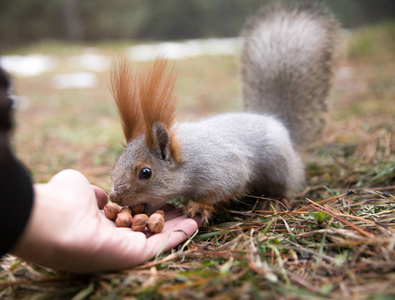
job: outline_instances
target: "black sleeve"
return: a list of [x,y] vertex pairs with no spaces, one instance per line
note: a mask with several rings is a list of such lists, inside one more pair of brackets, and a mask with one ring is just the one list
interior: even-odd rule
[[0,233],[0,256],[9,251],[15,244],[23,232],[29,218],[33,203],[33,190],[30,178],[26,170],[15,158],[10,150],[9,143],[9,136],[11,128],[11,119],[12,101],[8,96],[9,82],[5,74],[0,67]]

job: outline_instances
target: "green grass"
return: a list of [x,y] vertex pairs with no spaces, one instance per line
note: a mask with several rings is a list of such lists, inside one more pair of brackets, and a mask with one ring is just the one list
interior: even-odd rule
[[361,29],[355,33],[350,40],[347,55],[352,59],[373,59],[379,61],[384,61],[389,58],[393,58],[393,54],[395,50],[395,42],[394,38],[395,34],[395,21],[390,21],[385,23],[381,23],[375,26],[370,27]]
[[[210,227],[204,228],[191,240],[145,264],[122,272],[100,273],[83,276],[50,270],[6,255],[0,263],[0,298],[39,299],[240,299],[242,294],[245,299],[392,299],[395,295],[395,143],[394,136],[395,104],[395,51],[390,50],[393,45],[393,23],[360,30],[351,36],[347,54],[338,67],[352,69],[351,77],[337,77],[334,82],[333,104],[329,125],[320,141],[310,147],[303,155],[306,165],[307,181],[303,190],[288,202],[291,209],[287,210],[274,199],[253,199],[253,205],[247,209],[240,204],[226,213],[216,216]],[[55,173],[65,168],[74,168],[83,172],[92,183],[108,189],[111,184],[109,174],[122,149],[123,137],[114,105],[107,87],[108,72],[98,73],[100,86],[92,90],[54,90],[50,84],[52,74],[69,71],[66,64],[62,62],[56,70],[38,77],[16,78],[17,93],[29,98],[30,106],[16,113],[17,127],[14,134],[13,148],[32,171],[36,181],[45,182]],[[178,121],[194,119],[214,113],[241,109],[240,97],[239,67],[237,57],[202,57],[176,62],[179,98]],[[66,59],[68,54],[63,46],[41,44],[31,49]],[[96,45],[98,53],[109,57],[122,51],[122,43],[111,48],[110,44]],[[73,45],[69,55],[77,55],[84,52],[84,45]],[[380,47],[371,44],[378,40]]]

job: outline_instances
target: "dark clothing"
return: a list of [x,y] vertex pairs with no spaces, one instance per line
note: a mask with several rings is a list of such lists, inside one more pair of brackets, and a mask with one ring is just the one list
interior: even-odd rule
[[9,137],[12,123],[11,120],[12,102],[8,95],[10,86],[9,81],[6,75],[0,67],[0,256],[11,250],[22,234],[27,224],[33,204],[33,190],[30,178],[26,170],[15,158],[10,150]]

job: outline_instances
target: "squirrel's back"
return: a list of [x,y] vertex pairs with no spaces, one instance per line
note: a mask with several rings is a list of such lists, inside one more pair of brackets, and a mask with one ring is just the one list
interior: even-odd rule
[[325,14],[315,5],[304,3],[285,8],[281,6],[264,7],[257,15],[248,21],[243,31],[244,45],[242,59],[243,97],[246,111],[273,114],[287,127],[294,143],[299,145],[312,140],[322,131],[325,123],[325,113],[328,109],[328,95],[330,90],[335,47],[338,27],[337,22]]

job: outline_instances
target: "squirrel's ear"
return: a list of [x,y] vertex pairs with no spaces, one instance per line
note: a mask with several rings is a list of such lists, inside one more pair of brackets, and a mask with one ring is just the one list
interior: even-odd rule
[[170,135],[164,124],[160,122],[156,122],[152,127],[153,143],[154,149],[154,153],[161,159],[167,161],[172,161],[170,146],[171,138],[170,140]]

